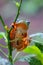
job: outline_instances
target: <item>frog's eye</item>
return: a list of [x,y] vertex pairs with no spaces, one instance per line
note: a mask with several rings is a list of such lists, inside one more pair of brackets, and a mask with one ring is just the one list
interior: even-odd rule
[[14,25],[12,25],[12,28],[14,28]]
[[12,23],[12,28],[16,29],[17,27],[15,23]]
[[12,28],[14,28],[14,23],[11,24]]

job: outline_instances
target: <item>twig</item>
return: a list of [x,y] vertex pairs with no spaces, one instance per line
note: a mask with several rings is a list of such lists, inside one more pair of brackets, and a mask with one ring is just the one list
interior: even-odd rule
[[[10,32],[12,28],[12,26],[9,31],[6,33],[8,33],[7,37],[8,41],[8,45],[9,55],[9,60],[11,63],[11,65],[13,65],[12,53],[12,47],[10,43]],[[20,13],[20,9],[22,2],[22,0],[20,0],[20,6],[18,7],[18,11],[15,19],[14,21],[15,23]]]
[[5,28],[5,24],[3,19],[0,15],[0,19],[2,24],[4,28],[5,31],[6,29]]
[[6,52],[3,52],[0,48],[0,52],[4,54],[3,55],[7,57],[8,58],[7,54],[4,53]]
[[18,7],[18,11],[15,19],[14,21],[15,23],[20,13],[21,3],[22,5],[22,0],[20,0],[20,6]]
[[[21,5],[22,4],[22,0],[20,0],[20,5],[19,5],[17,14],[15,18],[14,23],[15,23],[18,17],[19,17]],[[9,31],[10,32],[12,28],[12,26]]]
[[8,48],[8,46],[5,46],[1,44],[0,45],[2,48]]
[[8,58],[11,64],[12,65],[13,65],[12,53],[12,48],[10,42],[10,33],[9,31],[7,35],[8,43],[8,49],[9,55],[8,53]]

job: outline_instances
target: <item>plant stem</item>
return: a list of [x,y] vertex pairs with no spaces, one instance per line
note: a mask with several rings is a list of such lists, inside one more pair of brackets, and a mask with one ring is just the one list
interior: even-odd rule
[[5,31],[5,24],[3,19],[0,15],[0,19],[4,28]]
[[[12,65],[13,65],[12,53],[12,48],[10,42],[10,32],[12,28],[13,27],[11,27],[8,33],[8,37],[7,40],[8,38],[8,43],[9,55],[9,60],[11,64]],[[21,3],[22,5],[22,0],[20,0],[20,6],[18,7],[18,11],[15,19],[14,21],[15,23],[20,13]]]
[[[9,53],[8,57],[11,64],[12,65],[13,65],[12,54],[12,48],[10,43],[9,42],[9,38],[10,40],[9,35],[10,35],[9,32],[7,32],[7,30],[5,28],[5,24],[1,16],[0,15],[0,19],[4,28],[4,29],[7,33],[8,35],[7,34],[8,46]],[[0,49],[0,50],[7,58],[7,55]],[[1,44],[1,46],[2,46],[2,45]],[[3,47],[4,47],[4,46],[3,45]]]
[[20,0],[20,6],[18,7],[18,11],[15,19],[14,21],[15,23],[20,13],[21,3],[22,5],[22,0]]
[[9,37],[7,37],[8,41],[8,50],[9,54],[8,57],[11,64],[12,65],[13,65],[12,53],[12,48],[10,42],[10,34],[9,31],[7,36]]
[[[10,42],[10,31],[6,31],[7,32],[7,36],[8,44],[8,50],[9,54],[8,57],[11,64],[12,65],[13,65],[12,53],[12,48]],[[21,3],[22,5],[22,0],[20,0],[20,6],[18,7],[18,11],[15,19],[14,21],[15,23],[20,13]],[[4,28],[6,30],[5,28],[5,24],[1,16],[0,17],[1,21]],[[10,30],[13,28],[11,26],[11,29]]]
[[[14,22],[15,23],[20,13],[21,3],[22,5],[22,0],[20,0],[20,6],[18,7],[18,11],[16,16]],[[12,28],[12,26],[9,31],[10,32]]]
[[[11,64],[12,65],[13,65],[12,58],[12,48],[9,42],[10,37],[9,39],[9,33],[6,31],[8,35],[7,34],[8,44],[9,56],[8,57]],[[5,24],[1,16],[0,15],[0,19],[4,28],[5,31],[6,29],[5,28]],[[0,49],[0,50],[7,58],[7,55]],[[3,47],[5,46],[0,45]]]

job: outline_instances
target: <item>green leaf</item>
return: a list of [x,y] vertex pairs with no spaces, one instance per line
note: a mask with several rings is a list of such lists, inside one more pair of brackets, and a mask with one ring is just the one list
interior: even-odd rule
[[[22,51],[28,53],[34,54],[42,54],[41,53],[41,52],[39,48],[34,45],[33,46],[29,46]],[[38,53],[36,53],[36,52],[37,52]]]
[[4,32],[0,32],[0,39],[2,39],[5,35],[5,33]]
[[33,34],[29,36],[32,37],[32,43],[31,44],[37,43],[43,45],[43,33],[35,33],[37,34]]
[[37,59],[35,55],[31,54],[24,56],[19,59],[19,61],[23,62],[27,61],[30,65],[42,65],[40,61],[40,60]]
[[7,38],[4,32],[0,32],[0,39],[4,38],[7,43]]
[[28,61],[26,62],[30,62],[30,60],[33,56],[34,57],[36,56],[33,54],[28,54],[30,55],[23,56],[18,59],[19,61],[23,62]]
[[42,57],[41,56],[41,52],[39,48],[35,46],[29,46],[23,50],[23,52],[33,54],[35,54],[38,59],[40,60]]
[[41,51],[42,53],[43,51],[43,33],[38,33],[30,35],[32,38],[31,45],[36,45]]
[[31,57],[29,64],[32,65],[41,65],[43,64],[39,61],[41,60],[39,60],[34,57],[32,59]]
[[43,46],[40,42],[40,45],[39,43],[35,43],[35,44],[41,51],[42,53],[43,51]]

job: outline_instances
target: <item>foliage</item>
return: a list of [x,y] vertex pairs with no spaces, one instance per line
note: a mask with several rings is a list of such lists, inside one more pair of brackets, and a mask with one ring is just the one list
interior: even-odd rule
[[[43,34],[36,35],[36,34],[38,34],[37,32],[35,35],[37,36],[33,36],[32,39],[31,46],[29,46],[23,50],[23,52],[28,53],[30,54],[19,59],[21,60],[18,60],[23,62],[26,61],[31,65],[43,65],[43,52],[42,54],[43,50]],[[33,42],[33,40],[34,40],[34,41]],[[40,45],[41,45],[41,46],[40,47]],[[33,54],[35,55],[32,55]],[[33,35],[34,35],[34,34],[33,34]]]
[[39,60],[35,58],[31,58],[30,62],[28,63],[31,65],[42,65],[40,61]]
[[[23,62],[26,61],[29,63],[31,64],[29,65],[35,65],[33,64],[39,65],[37,64],[42,65],[43,65],[43,52],[42,54],[43,50],[43,33],[42,35],[36,36],[32,38],[32,41],[30,45],[31,46],[29,46],[22,51],[29,54],[29,55],[16,59],[16,62],[18,60]],[[7,38],[4,32],[0,32],[0,39],[5,38],[6,41]],[[36,41],[33,42],[34,39]],[[5,46],[4,48],[6,48]],[[39,42],[36,42],[37,41]],[[33,44],[33,45],[32,46],[32,44]],[[41,46],[40,47],[40,45],[41,45]],[[3,46],[2,45],[2,47],[3,47]],[[5,55],[5,54],[4,53],[4,55]],[[34,61],[34,62],[33,63],[33,61]]]
[[[8,48],[8,52],[9,53],[7,57],[6,53],[3,52],[0,48],[0,52],[2,52],[5,56],[8,58],[11,64],[11,65],[13,65],[13,62],[15,62],[15,61],[19,60],[19,61],[23,61],[24,62],[24,61],[27,61],[30,65],[43,65],[43,33],[38,35],[37,33],[36,36],[33,36],[30,44],[30,46],[27,46],[25,49],[22,50],[24,53],[28,53],[29,54],[23,57],[21,57],[17,59],[17,56],[21,51],[18,50],[16,55],[15,56],[14,59],[12,58],[12,52],[13,52],[13,50],[11,44],[10,44],[10,31],[12,30],[12,27],[10,28],[10,30],[8,28],[5,28],[6,25],[5,24],[1,16],[0,16],[0,20],[1,20],[2,24],[3,25],[5,32],[0,32],[0,39],[4,38],[5,40],[8,44],[7,44],[7,47],[0,44],[1,47],[3,47],[3,48]],[[18,2],[15,2],[16,5],[18,7],[18,11],[16,17],[13,23],[15,23],[17,21],[17,19],[20,13],[20,8],[21,8],[22,0],[20,0],[20,4]],[[39,5],[40,2],[40,0],[38,0],[38,1],[34,0],[34,2],[38,3],[37,5]],[[6,34],[6,33],[8,33]],[[33,5],[34,6],[34,5]],[[35,8],[35,7],[34,8]],[[34,34],[33,35],[34,35]]]
[[4,32],[0,32],[0,38],[1,40],[4,36],[5,38],[5,33]]
[[43,51],[43,46],[40,42],[40,45],[39,43],[35,43],[35,44],[41,51],[42,53]]
[[[41,50],[42,53],[43,51],[43,33],[40,33],[42,34],[36,33],[40,35],[37,35],[31,38],[33,39],[31,43],[31,45],[35,45],[34,44]],[[34,40],[34,41],[33,42],[33,40]]]
[[19,59],[19,61],[23,62],[26,61],[31,65],[42,65],[40,61],[40,60],[37,59],[35,55],[30,55],[32,54],[25,56]]

